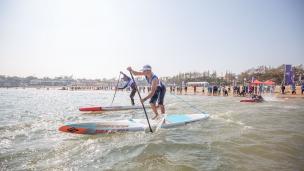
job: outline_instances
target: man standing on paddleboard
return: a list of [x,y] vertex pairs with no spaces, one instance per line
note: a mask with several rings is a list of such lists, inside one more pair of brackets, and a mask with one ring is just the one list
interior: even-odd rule
[[123,78],[122,79],[126,82],[127,82],[125,86],[117,89],[121,89],[121,90],[127,87],[127,85],[128,87],[129,85],[132,90],[130,94],[131,102],[132,106],[136,105],[135,104],[134,102],[134,98],[136,91],[135,84],[132,79],[122,72],[120,71],[121,74],[123,74]]
[[166,88],[165,86],[158,78],[152,71],[152,69],[150,65],[145,65],[141,71],[133,71],[131,67],[128,67],[127,70],[131,71],[131,74],[139,76],[137,75],[145,76],[146,79],[149,84],[152,85],[150,93],[144,98],[139,100],[143,103],[148,99],[150,98],[150,100],[149,102],[153,111],[154,111],[155,115],[152,119],[154,119],[158,117],[158,112],[156,108],[156,100],[158,100],[158,107],[159,107],[161,111],[161,115],[165,113],[164,102],[164,97],[166,92]]

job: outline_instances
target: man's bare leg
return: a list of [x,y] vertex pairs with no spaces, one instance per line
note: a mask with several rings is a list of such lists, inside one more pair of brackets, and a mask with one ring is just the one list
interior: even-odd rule
[[152,109],[155,114],[155,116],[151,119],[154,119],[158,117],[158,112],[154,103],[150,103],[150,105]]
[[161,112],[161,114],[165,114],[165,109],[164,105],[159,105]]

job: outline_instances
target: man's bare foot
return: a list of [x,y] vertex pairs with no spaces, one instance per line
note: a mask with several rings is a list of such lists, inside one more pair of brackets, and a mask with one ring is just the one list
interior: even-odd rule
[[165,119],[163,120],[163,124],[170,124],[172,122],[170,122]]
[[157,118],[158,116],[159,115],[155,115],[152,119],[153,120]]

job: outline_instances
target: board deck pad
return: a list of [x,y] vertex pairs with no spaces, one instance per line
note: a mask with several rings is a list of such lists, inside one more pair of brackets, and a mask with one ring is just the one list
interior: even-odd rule
[[[98,134],[121,133],[139,131],[143,131],[148,132],[150,131],[148,123],[146,119],[128,119],[130,120],[109,121],[105,121],[85,123],[69,124],[60,127],[59,130],[63,132],[71,133],[76,134],[87,134],[94,135]],[[176,126],[183,125],[202,120],[208,119],[210,115],[206,114],[187,114],[183,115],[174,115],[158,117],[156,120],[149,119],[150,125],[154,131],[158,128],[168,128]]]
[[192,119],[187,116],[183,115],[179,115],[177,116],[167,116],[165,119],[171,123],[175,123],[178,122],[191,120]]

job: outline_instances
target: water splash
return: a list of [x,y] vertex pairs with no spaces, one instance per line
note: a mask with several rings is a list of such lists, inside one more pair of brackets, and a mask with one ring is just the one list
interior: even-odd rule
[[221,120],[224,123],[229,123],[243,127],[245,129],[252,128],[252,127],[247,125],[241,121],[240,121],[237,113],[233,111],[229,110],[231,111],[229,111],[222,113],[221,113],[217,115],[213,115],[211,116],[212,118]]
[[159,121],[156,126],[156,131],[157,131],[161,128],[161,124],[162,125],[164,121],[167,116],[167,114],[160,114],[162,115],[158,117],[160,117]]
[[263,99],[266,101],[279,101],[279,98],[278,100],[277,95],[265,94],[267,95],[263,95]]
[[298,106],[286,106],[283,108],[288,109],[300,109],[300,107]]
[[[149,119],[150,125],[153,131],[154,132],[158,131],[161,127],[162,123],[163,123],[165,118],[166,118],[167,115],[166,114],[162,114],[160,115],[156,118],[152,120],[153,119]],[[145,129],[148,133],[149,128],[148,124],[145,128]]]

